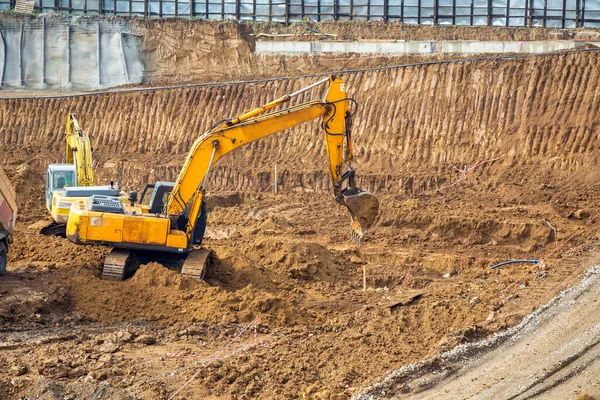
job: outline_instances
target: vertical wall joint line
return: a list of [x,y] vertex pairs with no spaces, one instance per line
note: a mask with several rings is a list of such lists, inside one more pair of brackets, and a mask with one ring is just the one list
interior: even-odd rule
[[19,59],[20,81],[20,86],[24,86],[24,81],[23,60],[23,51],[24,31],[24,27],[23,23],[21,23],[20,28],[19,49]]
[[42,64],[41,73],[41,82],[43,86],[46,85],[46,25],[45,21],[46,21],[45,17],[42,17],[42,50],[41,55],[42,61],[41,66]]
[[71,24],[67,25],[67,78],[67,82],[65,83],[69,84],[71,81],[71,49],[70,45],[71,41],[71,30],[70,25]]
[[7,55],[6,47],[6,43],[3,36],[1,29],[0,31],[0,43],[2,43],[3,53],[3,62],[0,71],[0,87],[1,87],[3,83],[6,65],[6,53]]
[[97,64],[98,82],[98,86],[101,86],[101,31],[100,24],[98,21],[97,26]]
[[130,81],[128,72],[127,68],[127,64],[124,49],[124,36],[128,33],[124,32],[120,32],[120,42],[121,58],[123,66],[124,72],[124,76],[126,80],[127,83],[131,82]]

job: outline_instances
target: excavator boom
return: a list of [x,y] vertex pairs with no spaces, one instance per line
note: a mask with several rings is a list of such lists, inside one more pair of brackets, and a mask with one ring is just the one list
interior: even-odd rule
[[66,152],[65,159],[67,164],[73,164],[76,169],[76,177],[77,181],[75,186],[94,186],[94,181],[91,144],[88,134],[81,128],[74,114],[70,114],[67,120],[65,135],[66,139]]
[[[203,198],[205,183],[211,166],[227,153],[238,147],[318,117],[323,117],[322,126],[324,133],[330,171],[336,200],[348,208],[352,218],[352,239],[359,245],[367,231],[373,224],[377,215],[379,203],[375,197],[365,190],[354,187],[354,170],[351,166],[352,157],[351,125],[352,117],[346,92],[346,83],[339,78],[330,77],[289,95],[284,96],[263,106],[246,112],[236,118],[223,122],[204,134],[194,142],[169,198],[166,208],[166,214],[180,216],[184,211],[188,203],[192,201],[186,232],[188,235],[193,231]],[[324,101],[313,101],[272,113],[263,114],[267,111],[314,87],[329,81],[329,88]],[[342,189],[344,180],[348,180],[351,188]],[[349,167],[348,171],[343,171],[345,164]]]

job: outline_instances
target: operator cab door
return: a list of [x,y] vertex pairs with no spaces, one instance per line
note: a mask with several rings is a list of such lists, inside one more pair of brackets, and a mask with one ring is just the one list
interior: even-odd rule
[[50,209],[51,211],[52,193],[52,174],[50,170],[48,168],[47,172],[46,177],[45,187],[46,185],[46,205],[49,211]]

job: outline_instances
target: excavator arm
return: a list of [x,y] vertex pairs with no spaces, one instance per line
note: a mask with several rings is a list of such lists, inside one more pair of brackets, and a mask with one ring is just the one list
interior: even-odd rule
[[65,134],[66,142],[66,150],[65,163],[75,165],[76,171],[76,177],[77,181],[75,186],[94,186],[94,184],[91,143],[88,135],[79,125],[74,114],[69,114],[67,121]]
[[[369,227],[373,224],[378,211],[378,200],[368,192],[354,187],[354,171],[352,167],[351,116],[345,81],[332,76],[299,91],[282,97],[266,105],[246,112],[236,118],[220,122],[194,142],[165,207],[166,214],[174,221],[185,215],[186,224],[185,233],[190,239],[200,212],[210,168],[223,156],[236,148],[316,118],[322,117],[322,123],[329,162],[329,168],[337,201],[347,206],[352,216],[353,239],[359,243]],[[267,114],[265,112],[316,86],[329,81],[329,88],[324,100],[310,102]],[[348,180],[349,187],[343,189],[344,180]],[[348,169],[343,171],[347,163]]]

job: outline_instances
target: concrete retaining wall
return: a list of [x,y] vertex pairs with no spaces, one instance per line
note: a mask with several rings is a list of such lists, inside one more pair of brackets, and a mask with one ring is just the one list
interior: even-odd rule
[[37,17],[26,17],[16,15],[12,18],[5,16],[0,21],[0,87],[8,88],[37,89],[53,88],[65,90],[88,90],[142,82],[144,68],[140,49],[141,41],[139,36],[131,33],[129,25],[125,22],[102,19],[81,19],[57,15]]
[[276,41],[256,41],[256,54],[285,54],[294,55],[318,53],[344,54],[348,53],[369,54],[386,54],[393,55],[416,54],[426,55],[431,54],[450,54],[455,53],[459,54],[512,53],[540,53],[570,49],[588,44],[600,46],[600,42],[591,43],[570,41],[541,41],[519,42],[497,41],[385,41],[337,42],[324,42]]

